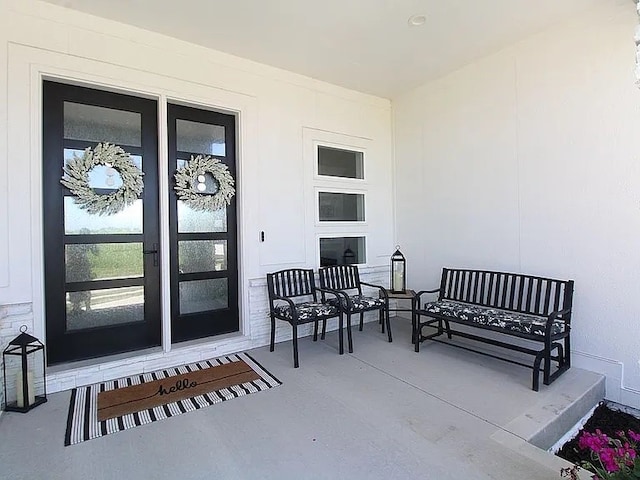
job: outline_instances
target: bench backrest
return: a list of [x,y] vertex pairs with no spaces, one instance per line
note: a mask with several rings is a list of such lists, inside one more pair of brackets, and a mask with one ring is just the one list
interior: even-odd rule
[[[574,284],[572,280],[566,281],[522,274],[488,271],[444,268],[442,273],[439,299],[444,299],[464,302],[529,314],[548,316],[551,312],[566,309],[571,309]],[[571,312],[558,318],[570,322]]]
[[338,266],[329,266],[320,268],[319,273],[320,287],[325,288],[339,290],[347,290],[356,289],[361,294],[361,287],[358,267],[351,265],[340,265]]
[[272,299],[276,296],[291,298],[306,296],[312,296],[314,301],[317,301],[317,296],[313,269],[288,269],[272,273],[267,274],[267,283],[269,298]]

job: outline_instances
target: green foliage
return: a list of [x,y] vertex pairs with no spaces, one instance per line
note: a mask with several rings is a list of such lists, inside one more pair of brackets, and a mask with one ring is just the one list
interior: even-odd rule
[[102,279],[109,278],[133,277],[141,276],[143,272],[143,260],[142,247],[140,243],[124,243],[122,244],[112,243],[110,244],[98,244],[95,253],[89,256],[93,277]]

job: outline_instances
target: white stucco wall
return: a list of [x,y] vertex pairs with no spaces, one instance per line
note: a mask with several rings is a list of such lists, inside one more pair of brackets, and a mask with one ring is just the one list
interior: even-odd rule
[[410,264],[410,283],[418,288],[437,287],[442,266],[473,267],[529,273],[574,280],[573,365],[607,374],[607,397],[640,407],[640,312],[637,301],[640,291],[640,93],[634,82],[635,47],[633,37],[638,19],[633,2],[608,0],[592,11],[578,12],[569,23],[560,24],[393,100],[396,169],[397,235]]
[[[313,215],[314,187],[312,157],[305,149],[314,135],[328,135],[366,147],[367,189],[370,198],[366,230],[368,236],[365,275],[375,279],[386,278],[385,269],[393,245],[391,111],[389,100],[366,95],[118,23],[31,0],[1,0],[0,5],[0,346],[18,333],[19,324],[31,322],[29,330],[45,340],[42,296],[41,173],[41,101],[40,86],[42,78],[63,78],[82,83],[133,92],[159,99],[161,130],[166,100],[231,110],[239,114],[239,203],[242,335],[171,350],[153,352],[100,366],[80,367],[72,372],[49,372],[50,389],[57,390],[120,375],[261,345],[268,343],[264,273],[293,266],[317,267],[317,228]],[[285,324],[277,331],[280,340],[291,336]],[[161,164],[166,156],[166,146],[160,145]],[[259,231],[265,231],[266,241],[259,243]]]

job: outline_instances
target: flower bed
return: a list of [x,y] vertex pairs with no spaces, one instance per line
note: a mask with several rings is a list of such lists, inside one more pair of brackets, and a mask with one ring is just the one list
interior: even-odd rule
[[[640,418],[602,403],[595,409],[593,414],[587,421],[576,437],[563,445],[556,454],[561,457],[590,471],[588,478],[625,480],[640,479]],[[561,476],[572,479],[579,479],[578,473],[579,469],[564,469]]]

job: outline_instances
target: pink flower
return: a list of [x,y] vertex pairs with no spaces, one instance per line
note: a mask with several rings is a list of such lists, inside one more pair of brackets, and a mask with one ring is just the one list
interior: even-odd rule
[[628,466],[633,466],[636,456],[636,451],[631,447],[629,443],[626,443],[621,447],[616,448],[616,454],[618,458]]
[[604,448],[609,445],[609,437],[598,429],[597,429],[595,433],[585,432],[584,431],[581,437],[580,436],[578,444],[580,449],[589,449],[596,453],[597,453]]
[[622,431],[618,431],[615,438],[611,438],[597,429],[594,433],[583,431],[578,440],[579,447],[590,451],[592,462],[582,462],[582,466],[596,472],[591,478],[595,480],[602,480],[614,478],[629,478],[626,476],[640,467],[640,450],[636,450],[640,442],[640,435],[632,430],[628,430],[628,436]]
[[616,460],[617,460],[616,449],[610,448],[604,448],[597,452],[600,460],[605,468],[608,472],[617,472],[620,468]]

